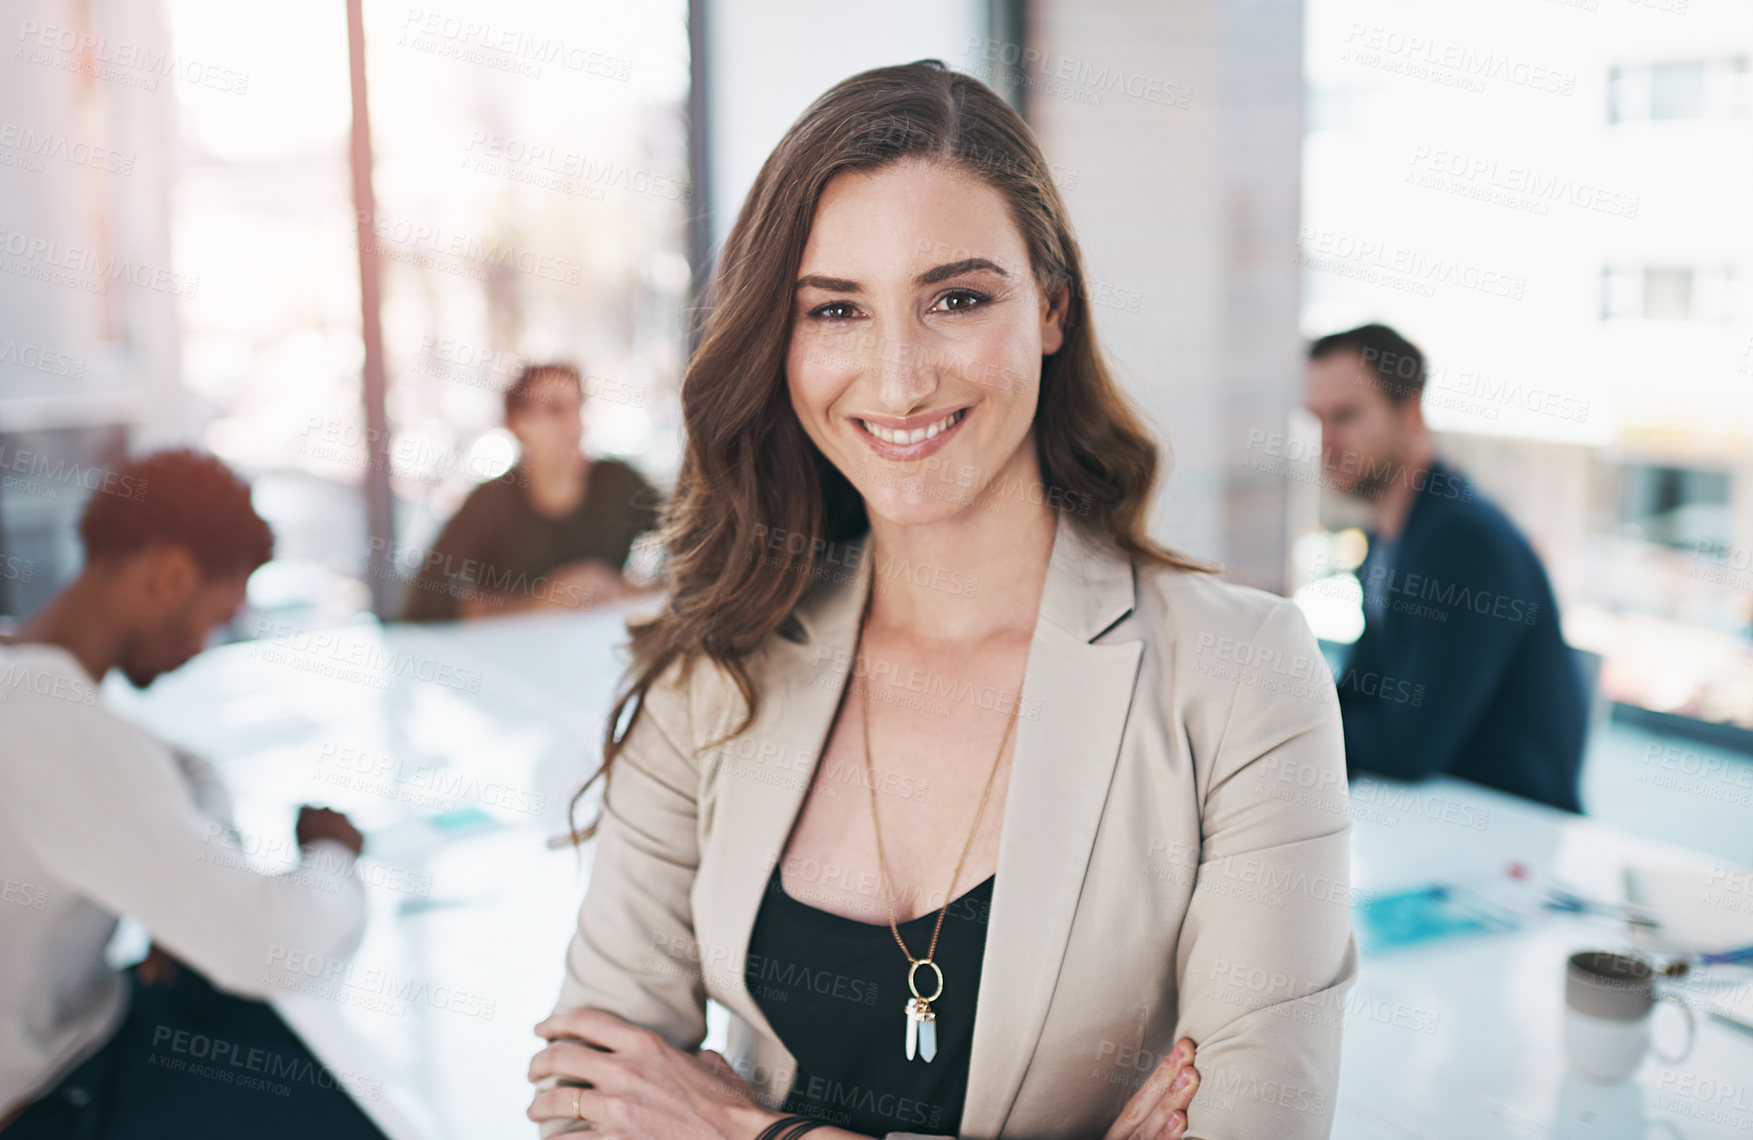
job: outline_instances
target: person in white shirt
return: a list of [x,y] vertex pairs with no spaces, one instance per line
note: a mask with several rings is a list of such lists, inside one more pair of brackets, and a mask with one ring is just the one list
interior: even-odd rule
[[[366,900],[352,865],[364,843],[340,813],[305,807],[295,828],[303,862],[292,873],[265,876],[246,865],[222,792],[194,758],[182,757],[103,706],[97,686],[113,668],[139,688],[190,660],[242,605],[247,577],[271,556],[273,535],[251,506],[249,488],[215,458],[173,450],[126,463],[90,496],[79,525],[85,568],[0,651],[0,1138],[157,1136],[156,1126],[174,1125],[174,1135],[377,1137],[376,1129],[263,1000],[274,992],[276,967],[292,951],[344,958],[363,934]],[[112,969],[105,955],[120,916],[138,920],[152,936],[150,956],[128,972]]]

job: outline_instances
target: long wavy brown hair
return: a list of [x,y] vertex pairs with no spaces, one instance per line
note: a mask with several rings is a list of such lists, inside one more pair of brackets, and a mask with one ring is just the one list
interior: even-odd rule
[[[797,118],[760,170],[722,250],[707,291],[698,349],[686,369],[680,393],[686,437],[683,460],[660,526],[668,604],[655,616],[628,622],[632,662],[605,729],[602,765],[572,799],[568,815],[598,779],[605,780],[640,711],[617,733],[629,706],[679,659],[684,678],[703,654],[733,677],[747,710],[732,738],[753,724],[760,699],[744,661],[785,619],[813,583],[826,553],[869,528],[863,500],[849,480],[814,446],[791,406],[785,372],[795,280],[819,199],[832,178],[848,172],[870,172],[904,159],[927,160],[969,171],[1002,194],[1028,249],[1032,271],[1044,297],[1070,286],[1062,347],[1043,359],[1034,431],[1042,482],[1092,510],[1072,519],[1139,560],[1194,571],[1210,570],[1152,541],[1145,520],[1159,472],[1159,448],[1114,380],[1097,348],[1079,249],[1044,156],[1025,121],[989,87],[932,59],[862,72],[830,88]],[[749,555],[764,538],[780,533],[802,560],[781,573]],[[575,844],[595,833],[597,820],[586,831],[572,830]]]

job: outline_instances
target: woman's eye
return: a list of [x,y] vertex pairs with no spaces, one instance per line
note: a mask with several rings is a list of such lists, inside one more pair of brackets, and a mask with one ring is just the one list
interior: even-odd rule
[[939,304],[944,310],[955,312],[967,311],[985,303],[989,300],[988,296],[969,290],[957,290],[946,294],[940,299]]
[[821,306],[812,311],[812,316],[825,318],[831,320],[841,320],[850,318],[853,314],[853,309],[850,304],[843,302],[832,302]]

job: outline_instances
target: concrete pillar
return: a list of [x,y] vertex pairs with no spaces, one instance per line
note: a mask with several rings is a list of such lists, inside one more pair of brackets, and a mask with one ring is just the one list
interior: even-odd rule
[[1297,327],[1300,287],[1296,258],[1302,135],[1302,6],[1299,0],[1183,0],[1173,5],[1137,0],[1037,0],[1028,10],[1025,108],[1051,160],[1076,175],[1067,196],[1096,295],[1117,301],[1095,306],[1101,339],[1126,386],[1161,431],[1175,461],[1152,520],[1156,537],[1188,553],[1223,562],[1231,579],[1282,591],[1288,582],[1287,511],[1293,489],[1278,472],[1250,468],[1252,433],[1284,433],[1300,392],[1302,343]]

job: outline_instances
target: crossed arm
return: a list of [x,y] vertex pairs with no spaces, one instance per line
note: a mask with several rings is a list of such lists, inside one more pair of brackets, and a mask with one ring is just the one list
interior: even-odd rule
[[[687,690],[674,666],[653,684],[626,736],[604,798],[590,880],[566,959],[565,977],[555,1012],[535,1028],[549,1043],[533,1058],[528,1075],[538,1087],[527,1114],[547,1138],[584,1119],[611,1136],[655,1140],[751,1140],[783,1114],[762,1104],[753,1088],[716,1052],[699,1050],[705,1035],[705,991],[692,919],[691,893],[699,861],[697,799],[700,774],[692,754]],[[1168,1054],[1101,1140],[1176,1140],[1185,1133],[1187,1107],[1199,1085],[1190,1040]],[[822,1127],[811,1132],[818,1140],[869,1140],[845,1129]]]
[[1358,957],[1350,920],[1348,792],[1339,708],[1313,636],[1293,603],[1279,602],[1252,637],[1255,649],[1274,651],[1267,660],[1316,662],[1314,684],[1286,686],[1271,670],[1242,673],[1204,781],[1199,872],[1174,952],[1179,991],[1176,1036],[1197,1040],[1206,1093],[1189,1110],[1188,1140],[1324,1140],[1331,1130],[1346,993],[1357,977]]

